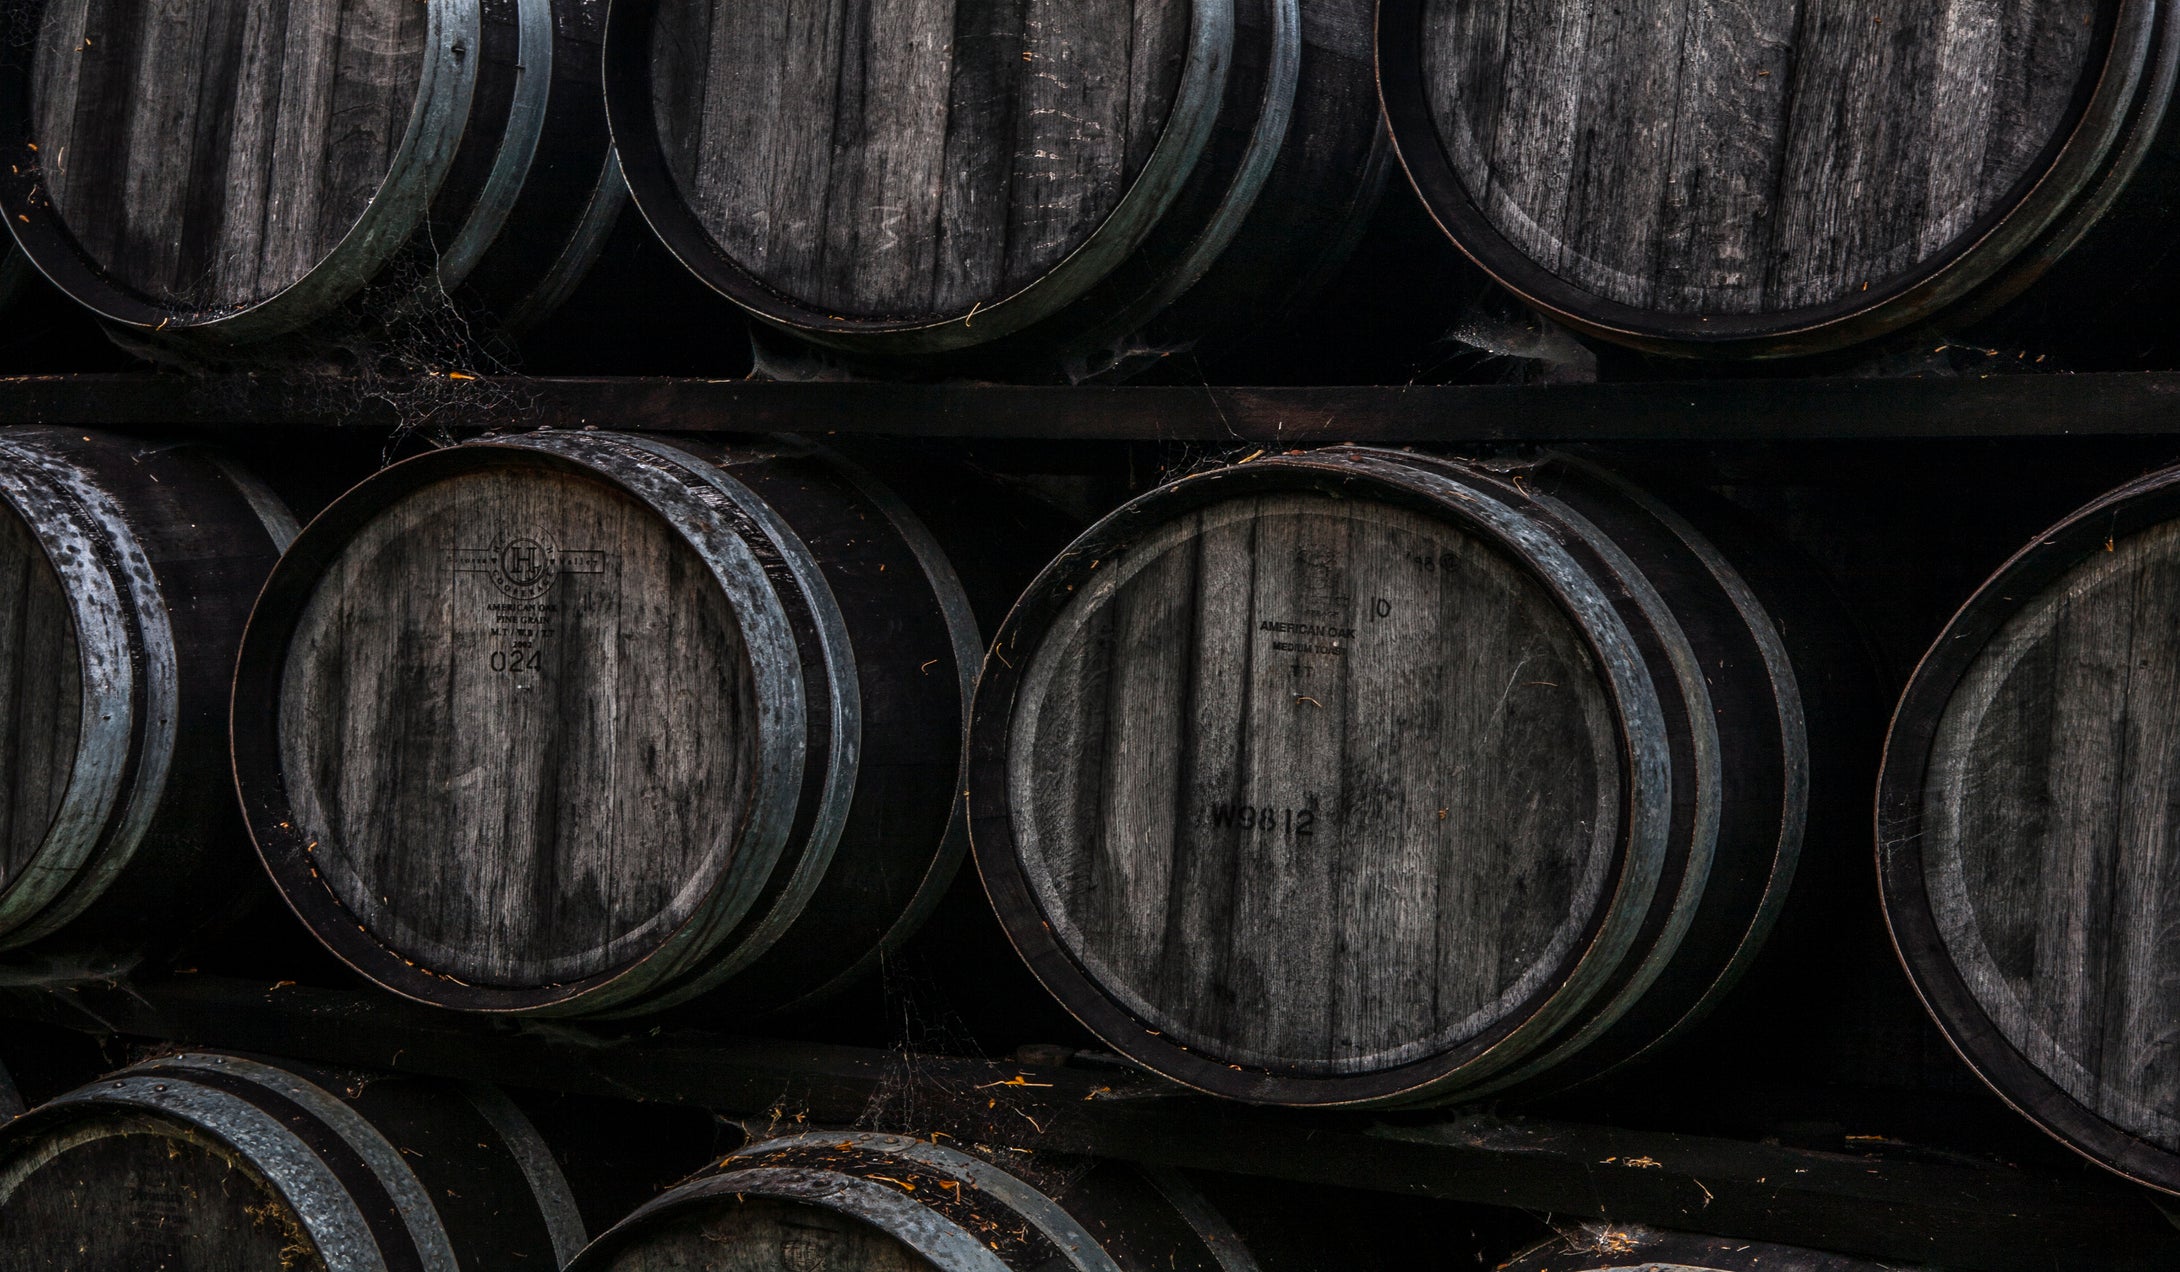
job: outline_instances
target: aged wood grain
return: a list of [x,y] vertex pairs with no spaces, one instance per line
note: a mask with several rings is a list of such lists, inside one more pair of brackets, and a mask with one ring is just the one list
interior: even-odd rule
[[1440,141],[1469,196],[1513,247],[1556,276],[1606,299],[1666,314],[1770,314],[1839,302],[1942,261],[1987,217],[2005,210],[2073,120],[2084,79],[2098,71],[2100,24],[2116,6],[2109,0],[1682,0],[1620,5],[1432,0],[1425,6],[1423,59]]
[[875,1226],[819,1206],[750,1197],[725,1201],[714,1209],[685,1211],[661,1218],[646,1229],[638,1243],[610,1254],[598,1267],[605,1272],[934,1272],[936,1266]]
[[1113,210],[1162,134],[1186,53],[1191,4],[1171,0],[666,0],[654,28],[652,95],[668,166],[697,217],[735,263],[780,293],[847,317],[914,319],[954,318],[1017,291],[1077,248]]
[[2180,743],[2180,667],[2170,655],[2171,634],[2180,620],[2180,524],[2165,524],[2098,552],[2038,595],[2018,597],[2020,607],[1982,651],[1946,707],[1931,752],[1924,799],[1923,867],[1932,911],[1948,952],[1976,1000],[2011,1045],[2068,1094],[2111,1123],[2168,1150],[2180,1150],[2180,955],[2173,922],[2180,909]]
[[327,1267],[315,1244],[296,1222],[291,1203],[234,1151],[187,1126],[139,1114],[118,1113],[98,1124],[79,1128],[42,1146],[30,1159],[0,1162],[0,1262],[23,1269],[110,1268],[164,1269],[173,1272],[261,1272],[265,1269],[322,1272]]
[[17,511],[0,501],[0,889],[15,879],[44,843],[71,780],[80,732],[83,669],[66,592],[45,551]]
[[1158,530],[1074,599],[1040,648],[1017,707],[1007,794],[1025,867],[1057,937],[1109,993],[1179,1044],[1232,1060],[1324,1076],[1381,1069],[1475,1038],[1547,985],[1595,916],[1621,833],[1620,734],[1607,689],[1579,629],[1522,567],[1456,526],[1388,505],[1291,492],[1225,501]]
[[702,562],[653,510],[599,481],[519,470],[469,474],[406,495],[345,548],[312,597],[289,648],[281,697],[280,750],[299,824],[317,841],[316,866],[337,897],[380,937],[420,964],[473,983],[535,985],[580,978],[620,965],[677,929],[726,869],[751,796],[753,684],[736,619]]
[[31,87],[33,137],[45,166],[47,193],[85,251],[115,279],[167,304],[208,310],[263,300],[302,278],[353,226],[384,179],[409,120],[424,58],[427,6],[408,0],[247,0],[218,4],[175,4],[149,0],[56,0],[44,7]]
[[505,1096],[490,1088],[334,1073],[214,1052],[165,1055],[62,1095],[0,1131],[0,1262],[11,1268],[70,1269],[140,1268],[216,1272],[296,1268],[562,1267],[584,1240],[565,1179],[532,1125]]

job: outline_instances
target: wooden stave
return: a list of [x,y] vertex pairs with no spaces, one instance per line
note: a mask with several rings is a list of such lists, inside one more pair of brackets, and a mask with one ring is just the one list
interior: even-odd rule
[[[1172,117],[1151,161],[1107,220],[1056,267],[1020,290],[943,319],[851,320],[779,292],[726,256],[680,199],[659,147],[647,76],[653,5],[644,0],[622,0],[609,8],[605,57],[607,108],[635,205],[670,252],[708,285],[764,324],[845,356],[979,369],[988,374],[1029,362],[1041,378],[1058,371],[1075,380],[1130,372],[1116,343],[1145,337],[1186,344],[1214,329],[1228,335],[1233,307],[1300,303],[1346,259],[1382,193],[1384,155],[1373,149],[1378,117],[1373,97],[1365,120],[1344,116],[1325,128],[1343,138],[1334,155],[1314,154],[1288,128],[1298,89],[1309,96],[1299,113],[1329,112],[1343,89],[1341,60],[1313,45],[1300,0],[1238,0],[1264,6],[1258,22],[1237,21],[1231,0],[1194,0],[1189,58]],[[1289,197],[1331,198],[1339,207],[1332,235],[1286,225]],[[1255,260],[1259,253],[1285,254],[1269,266]],[[1351,77],[1368,86],[1360,57]],[[1278,193],[1281,208],[1259,198]]]
[[[555,61],[556,41],[581,51],[582,40],[558,41],[554,27],[582,28],[582,0],[431,0],[424,74],[402,143],[369,206],[344,239],[295,284],[248,305],[204,309],[168,304],[113,281],[86,255],[40,193],[37,151],[31,146],[30,68],[12,48],[0,62],[0,147],[19,155],[0,187],[0,198],[17,251],[62,292],[107,322],[137,335],[179,345],[227,346],[272,340],[326,319],[386,277],[406,254],[424,259],[432,288],[460,294],[469,304],[506,310],[510,327],[532,326],[566,298],[601,250],[626,198],[581,58],[568,68]],[[588,166],[599,174],[575,205],[581,213],[568,224],[565,192],[526,177],[540,151],[555,165]],[[503,230],[518,242],[565,226],[558,250],[548,259],[515,259],[499,242]],[[43,0],[14,0],[15,10],[34,20]],[[477,286],[463,288],[482,266]],[[445,256],[433,244],[450,240]]]
[[[1655,862],[1648,887],[1636,882],[1634,903],[1602,906],[1583,955],[1563,969],[1555,989],[1485,1036],[1427,1059],[1367,1074],[1303,1079],[1248,1069],[1167,1041],[1104,992],[1051,933],[1016,857],[1006,794],[1007,719],[1042,634],[1086,575],[1082,561],[1109,559],[1161,520],[1213,502],[1228,488],[1250,495],[1285,480],[1322,481],[1324,490],[1379,499],[1431,499],[1399,484],[1435,473],[1443,485],[1520,508],[1533,531],[1553,535],[1611,599],[1662,698],[1703,678],[1686,652],[1677,676],[1665,647],[1678,637],[1674,615],[1653,598],[1647,611],[1633,592],[1648,587],[1619,548],[1595,528],[1578,529],[1529,488],[1553,480],[1548,465],[1496,475],[1490,469],[1407,454],[1344,447],[1302,458],[1284,457],[1188,478],[1137,500],[1085,533],[1029,590],[1002,628],[987,661],[971,723],[972,839],[980,875],[1016,950],[1068,1011],[1114,1048],[1169,1078],[1214,1094],[1263,1103],[1380,1106],[1440,1103],[1513,1087],[1526,1092],[1599,1076],[1694,1025],[1746,968],[1783,903],[1792,874],[1775,857],[1792,857],[1799,817],[1782,791],[1728,789],[1727,800],[1761,824],[1774,824],[1775,868],[1767,872],[1752,915],[1703,911],[1704,895],[1680,896],[1678,858]],[[1670,734],[1680,809],[1660,832],[1662,853],[1684,855],[1695,829],[1686,819],[1694,757],[1685,705],[1656,719]],[[1645,947],[1678,908],[1703,917],[1702,946]],[[1694,996],[1647,992],[1668,965],[1682,971],[1692,961],[1700,977]],[[1707,603],[1733,612],[1727,628],[1748,616],[1710,572],[1724,565],[1698,556],[1692,567],[1718,591]],[[1727,684],[1760,718],[1776,663],[1764,675]],[[1624,484],[1575,464],[1576,479],[1601,488],[1606,507],[1628,498]],[[1694,550],[1670,528],[1650,548],[1667,554]],[[1582,1014],[1611,997],[1619,1014],[1599,1022]],[[1500,545],[1532,569],[1521,543],[1502,539]],[[1568,1040],[1609,1043],[1586,1055]],[[1713,750],[1712,787],[1721,784]],[[1624,879],[1607,891],[1626,894]],[[1651,516],[1636,502],[1633,516]]]
[[1656,1272],[1667,1268],[1675,1272],[1909,1272],[1908,1268],[1820,1251],[1745,1240],[1657,1230],[1633,1225],[1585,1225],[1578,1235],[1570,1231],[1523,1251],[1501,1266],[1500,1272]]
[[296,1228],[332,1268],[449,1268],[509,1252],[514,1259],[564,1264],[586,1237],[566,1181],[533,1126],[497,1088],[409,1079],[379,1081],[230,1053],[199,1052],[155,1058],[59,1097],[7,1125],[0,1137],[0,1191],[14,1159],[75,1132],[94,1134],[103,1119],[149,1119],[241,1158],[288,1210]]
[[[1523,1013],[1449,1053],[1371,1074],[1329,1080],[1292,1078],[1234,1066],[1171,1042],[1107,995],[1049,932],[1024,870],[1016,862],[1006,797],[978,800],[977,791],[1005,792],[1014,698],[1050,624],[1095,563],[1113,557],[1168,516],[1210,504],[1227,490],[1310,489],[1344,496],[1362,485],[1372,497],[1445,515],[1438,494],[1399,479],[1430,475],[1401,469],[1367,452],[1341,450],[1311,458],[1268,460],[1188,479],[1133,502],[1085,533],[1030,587],[1002,628],[984,665],[971,724],[971,838],[979,872],[1015,949],[1065,1008],[1110,1045],[1168,1077],[1211,1093],[1266,1103],[1393,1103],[1412,1100],[1502,1047],[1525,1021],[1534,1021],[1516,1045],[1528,1045],[1570,1019],[1615,972],[1662,873],[1671,838],[1671,767],[1663,738],[1646,746],[1633,739],[1664,733],[1664,710],[1628,621],[1643,622],[1641,611],[1608,597],[1562,543],[1559,566],[1536,574],[1563,605],[1596,618],[1601,626],[1584,630],[1600,648],[1600,665],[1618,671],[1613,680],[1620,712],[1649,726],[1622,733],[1625,804],[1621,855],[1604,886],[1604,899],[1632,889],[1646,904],[1617,909],[1601,900],[1578,947],[1608,947],[1605,959],[1569,953],[1551,985],[1535,994]],[[1540,549],[1546,531],[1490,500],[1473,501],[1497,510],[1498,521],[1472,517],[1461,524],[1521,562]]]
[[[826,999],[869,973],[932,917],[967,856],[961,740],[983,642],[964,589],[941,545],[911,509],[867,471],[818,447],[788,443],[773,454],[756,447],[717,448],[706,456],[775,508],[810,549],[845,615],[862,713],[856,773],[829,868],[774,939],[734,970],[717,965],[670,1001],[716,993],[704,1009],[754,1015],[801,1008]],[[880,528],[888,559],[874,578],[866,565],[851,573],[856,541],[840,544],[850,519]],[[889,884],[870,873],[904,851],[911,868]],[[920,805],[909,830],[890,829],[903,805]],[[847,943],[856,956],[840,957],[843,929],[862,932]],[[949,658],[955,666],[951,678],[938,663]]]
[[[871,970],[930,916],[957,872],[967,847],[959,829],[959,730],[941,722],[963,718],[968,698],[967,670],[982,647],[958,579],[911,510],[864,473],[818,447],[790,441],[774,447],[705,445],[687,440],[668,447],[635,438],[653,453],[670,452],[748,493],[749,504],[775,520],[768,533],[807,559],[806,589],[837,613],[829,640],[839,646],[831,674],[854,709],[838,733],[854,740],[835,751],[852,756],[822,794],[826,803],[792,869],[779,869],[752,918],[726,937],[712,955],[643,1002],[646,1013],[698,1004],[703,1014],[762,1015],[820,1002]],[[851,521],[878,528],[886,559],[873,576],[866,548],[845,531]],[[943,649],[958,663],[951,679],[905,651]],[[901,836],[884,828],[903,803],[919,805],[916,829]],[[908,875],[890,881],[874,879],[906,842]],[[913,642],[889,630],[903,616],[924,620]],[[933,753],[951,758],[934,766],[918,760]]]
[[[1806,815],[1807,746],[1789,756],[1798,738],[1781,700],[1798,699],[1791,661],[1767,615],[1732,566],[1701,533],[1661,502],[1610,471],[1582,460],[1553,456],[1507,471],[1403,454],[1400,459],[1456,474],[1466,485],[1489,489],[1586,545],[1592,566],[1645,621],[1628,623],[1648,652],[1672,733],[1677,804],[1693,799],[1699,811],[1693,823],[1675,820],[1673,849],[1629,957],[1607,985],[1611,997],[1555,1036],[1479,1065],[1407,1101],[1428,1103],[1555,1090],[1604,1076],[1666,1045],[1699,1022],[1746,971],[1786,902]],[[1746,865],[1729,847],[1744,836],[1776,850],[1762,877],[1720,867]],[[1755,896],[1736,884],[1759,883]]]
[[109,815],[82,828],[68,855],[79,863],[38,902],[14,905],[0,944],[19,959],[64,953],[125,962],[157,954],[193,930],[223,921],[260,899],[244,857],[237,856],[218,738],[225,683],[249,600],[294,525],[284,502],[248,471],[203,447],[139,442],[77,430],[17,428],[0,437],[0,454],[35,457],[75,489],[60,495],[74,510],[65,523],[100,564],[79,577],[102,573],[116,622],[108,634],[118,643],[100,665],[120,668],[125,687],[110,705],[125,725],[105,742],[117,754],[107,766]]
[[[1552,487],[1550,468],[1500,474],[1480,466],[1402,456],[1393,462],[1430,467],[1468,490],[1490,492],[1521,516],[1531,518],[1566,547],[1618,608],[1655,686],[1671,784],[1672,811],[1656,876],[1646,891],[1623,890],[1613,898],[1609,914],[1626,929],[1617,944],[1600,936],[1583,961],[1598,963],[1592,989],[1564,1011],[1517,1022],[1488,1050],[1402,1101],[1434,1104],[1456,1090],[1462,1099],[1551,1082],[1555,1068],[1612,1025],[1616,1017],[1641,1005],[1678,944],[1663,939],[1666,933],[1685,934],[1701,891],[1690,895],[1715,854],[1724,782],[1709,692],[1698,667],[1703,659],[1682,629],[1678,610],[1651,581],[1648,570],[1633,558],[1618,520],[1626,515],[1607,498],[1586,508],[1597,520],[1537,487]],[[1553,492],[1570,497],[1584,475],[1576,468]]]
[[1706,705],[1715,722],[1713,749],[1698,761],[1703,780],[1719,788],[1706,874],[1699,884],[1684,877],[1671,919],[1675,935],[1653,946],[1652,960],[1613,1008],[1524,1067],[1524,1075],[1497,1078],[1469,1095],[1575,1086],[1615,1071],[1663,1049],[1707,1017],[1747,972],[1780,918],[1793,887],[1809,816],[1812,760],[1795,658],[1765,604],[1716,543],[1667,504],[1608,470],[1575,460],[1556,473],[1550,464],[1526,479],[1546,502],[1571,506],[1637,559],[1637,572],[1654,582],[1696,658],[1675,665],[1685,699]]
[[[947,826],[958,817],[957,758],[942,765],[941,806],[915,836],[910,855],[925,861],[905,891],[846,896],[829,865],[843,836],[856,845],[841,861],[851,869],[900,852],[901,839],[876,830],[890,802],[879,798],[896,763],[863,759],[865,735],[899,735],[879,748],[959,755],[959,730],[940,723],[965,705],[964,676],[922,670],[923,659],[871,637],[889,610],[928,609],[927,635],[957,661],[980,647],[957,580],[906,507],[875,497],[837,460],[797,443],[770,449],[586,432],[482,440],[406,461],[359,487],[311,524],[268,582],[246,637],[233,692],[235,765],[252,837],[289,906],[337,957],[394,992],[445,1008],[538,1015],[641,1015],[697,1004],[707,1010],[770,1011],[833,993],[907,937],[938,901],[965,851]],[[602,479],[651,505],[671,525],[704,520],[715,537],[738,534],[745,567],[758,573],[777,612],[752,611],[743,620],[775,629],[770,645],[793,654],[768,682],[784,702],[767,769],[774,773],[756,835],[770,847],[735,855],[741,881],[666,942],[628,965],[567,984],[520,988],[473,986],[442,978],[375,940],[316,879],[290,819],[276,743],[279,669],[298,614],[323,568],[381,507],[438,479],[511,461]],[[885,556],[877,581],[846,576],[832,554],[811,551],[795,522],[822,542],[825,518],[851,516],[880,529]],[[831,912],[812,900],[859,901],[879,931],[868,948],[841,949]],[[863,685],[942,686],[944,704],[895,691],[871,695],[876,714],[863,715]],[[772,508],[758,490],[803,505],[792,518]]]
[[[602,18],[595,3],[554,3],[551,14],[551,76],[537,138],[504,220],[460,280],[460,290],[494,315],[507,330],[519,335],[552,316],[586,276],[626,211],[628,196],[605,120],[599,71],[602,58]],[[571,199],[566,191],[571,185],[588,192],[582,199]]]
[[[1342,495],[1363,484],[1373,497],[1444,514],[1437,495],[1398,480],[1431,474],[1402,470],[1379,456],[1344,449],[1314,458],[1270,460],[1187,479],[1128,505],[1087,532],[1030,587],[997,637],[980,681],[971,727],[971,836],[978,869],[1008,937],[1033,972],[1071,1014],[1117,1050],[1169,1078],[1209,1093],[1261,1103],[1308,1105],[1383,1105],[1422,1102],[1472,1066],[1502,1067],[1570,1022],[1620,971],[1670,854],[1673,767],[1667,758],[1665,709],[1632,626],[1645,621],[1641,609],[1598,588],[1583,541],[1548,538],[1550,531],[1490,499],[1473,501],[1496,509],[1499,520],[1465,519],[1462,525],[1523,563],[1547,541],[1562,552],[1561,565],[1535,574],[1564,605],[1609,626],[1583,628],[1599,650],[1601,666],[1622,668],[1615,697],[1623,718],[1638,716],[1647,727],[1621,729],[1626,806],[1633,809],[1622,826],[1622,853],[1584,935],[1548,986],[1494,1030],[1442,1054],[1370,1074],[1329,1079],[1295,1078],[1242,1068],[1170,1042],[1111,998],[1049,934],[1040,906],[1015,858],[1005,796],[979,801],[978,790],[1004,792],[1010,718],[1021,669],[1031,665],[1042,633],[1084,575],[1081,561],[1110,559],[1165,516],[1208,504],[1229,487],[1252,493],[1294,485]],[[1615,907],[1608,899],[1632,891],[1643,904]],[[1641,737],[1655,736],[1644,762],[1632,758]],[[1608,951],[1602,959],[1583,956],[1598,946]],[[1441,472],[1440,488],[1455,484]]]
[[[1555,277],[1505,240],[1474,205],[1439,148],[1421,72],[1420,28],[1426,0],[1390,0],[1379,8],[1377,27],[1379,84],[1402,165],[1430,216],[1469,260],[1530,305],[1582,335],[1652,354],[1681,358],[1760,361],[1815,357],[1912,333],[1940,317],[1968,325],[1989,317],[2030,290],[2087,239],[2094,239],[2107,213],[2129,209],[2128,182],[2149,156],[2170,152],[2175,143],[2164,126],[2167,105],[2180,79],[2180,36],[2161,7],[2131,3],[2110,44],[2111,58],[2125,61],[2096,76],[2090,100],[2042,163],[2023,179],[2014,198],[1955,240],[1959,250],[1901,278],[1872,283],[1863,296],[1774,318],[1721,314],[1680,319],[1605,299]],[[2154,204],[2160,192],[2147,190],[2139,201]]]
[[[1104,1163],[1057,1195],[980,1157],[929,1140],[870,1132],[817,1133],[770,1140],[729,1155],[712,1174],[683,1184],[646,1205],[591,1243],[568,1272],[596,1272],[641,1249],[649,1225],[745,1196],[819,1207],[875,1227],[946,1272],[1019,1272],[1062,1267],[1078,1272],[1147,1272],[1177,1268],[1184,1272],[1258,1272],[1258,1264],[1239,1234],[1186,1180],[1172,1171]],[[911,1174],[938,1186],[904,1194],[897,1180]]]
[[[1207,262],[1193,246],[1149,253],[1134,285],[1157,299],[1157,305],[1139,305],[1071,340],[1066,371],[1072,381],[1126,379],[1166,358],[1202,350],[1214,358],[1256,343],[1256,337],[1310,321],[1309,307],[1344,277],[1357,277],[1378,285],[1391,282],[1377,271],[1349,267],[1375,226],[1398,165],[1377,96],[1369,31],[1375,15],[1301,0],[1299,17],[1305,31],[1285,148],[1271,158],[1261,184],[1245,207],[1228,201],[1242,218],[1219,254]],[[1327,199],[1326,190],[1345,191],[1345,198]],[[1195,281],[1177,289],[1175,274]],[[1235,313],[1257,317],[1237,323]],[[1354,32],[1337,30],[1352,21]]]
[[2080,563],[2106,550],[2105,544],[2180,518],[2180,471],[2167,469],[2136,479],[2083,507],[2018,551],[1964,604],[1919,663],[1892,716],[1882,755],[1874,816],[1877,874],[1887,933],[1913,988],[1949,1046],[1988,1089],[2052,1139],[2107,1170],[2149,1187],[2180,1195],[2180,1156],[2109,1122],[2058,1085],[2014,1046],[1987,1014],[1950,957],[1930,905],[1922,863],[1922,794],[1930,753],[1946,704],[1987,643],[2015,612],[2012,598],[2038,595]]
[[289,906],[337,957],[389,989],[427,1003],[478,1010],[549,1011],[567,1001],[639,996],[680,973],[678,954],[690,944],[704,946],[748,907],[783,853],[807,787],[815,788],[826,765],[827,739],[820,737],[813,756],[805,752],[802,686],[808,620],[799,631],[747,545],[727,528],[697,539],[699,555],[753,603],[739,618],[753,639],[763,700],[782,704],[761,723],[757,748],[764,768],[786,784],[770,784],[745,829],[737,860],[755,858],[752,874],[706,910],[676,946],[626,968],[555,988],[527,993],[488,990],[441,980],[375,940],[315,878],[308,847],[291,827],[274,710],[288,640],[321,572],[381,507],[436,480],[507,462],[521,462],[604,480],[642,502],[664,502],[685,516],[696,504],[694,486],[664,467],[590,434],[585,449],[563,456],[547,446],[481,442],[432,452],[391,467],[336,502],[310,524],[273,572],[251,617],[237,665],[231,733],[238,786],[257,853]]

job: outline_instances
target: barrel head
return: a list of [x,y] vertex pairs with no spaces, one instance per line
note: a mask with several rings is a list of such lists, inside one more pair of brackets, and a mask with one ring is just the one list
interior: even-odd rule
[[975,0],[663,0],[649,29],[648,71],[654,138],[673,190],[636,193],[681,200],[718,254],[755,285],[744,301],[764,307],[764,293],[823,319],[925,323],[961,318],[1021,291],[1077,250],[1114,212],[1160,141],[1176,99],[1199,6],[1182,0],[1036,0],[1028,5]]
[[231,1148],[179,1122],[131,1111],[103,1110],[88,1117],[48,1124],[0,1157],[0,1263],[24,1269],[163,1269],[169,1272],[237,1272],[246,1269],[322,1272],[327,1265],[293,1206],[259,1171]]
[[1447,518],[1395,504],[1278,489],[1216,500],[1151,528],[1075,588],[1024,666],[1007,748],[1005,791],[1015,850],[1044,923],[1100,990],[1167,1041],[1217,1061],[1310,1078],[1370,1074],[1429,1059],[1507,1024],[1554,987],[1592,932],[1614,876],[1623,819],[1623,740],[1612,691],[1582,630],[1538,577],[1495,540]]
[[873,1224],[819,1205],[759,1197],[726,1197],[708,1205],[677,1208],[650,1221],[587,1268],[594,1272],[809,1272],[938,1272],[937,1266]]
[[2134,56],[2112,36],[2118,0],[2003,0],[1966,6],[1878,2],[1820,6],[1788,0],[1726,5],[1694,0],[1612,6],[1503,0],[1421,0],[1400,10],[1421,20],[1397,56],[1418,61],[1423,118],[1401,125],[1403,151],[1449,173],[1462,206],[1439,208],[1486,266],[1558,307],[1638,329],[1649,320],[1745,317],[1798,321],[1883,298],[1952,261],[2018,204],[2077,126],[2108,59]]
[[419,967],[470,985],[535,988],[607,973],[640,959],[687,923],[730,867],[756,783],[754,678],[736,615],[695,551],[651,508],[621,488],[582,473],[513,462],[424,482],[377,509],[332,555],[300,612],[279,673],[278,748],[288,801],[318,879],[376,940]]
[[52,0],[40,6],[29,84],[29,128],[43,176],[41,191],[96,271],[154,303],[188,313],[240,309],[259,303],[300,281],[353,229],[393,168],[418,98],[427,51],[428,5],[407,0],[243,0],[214,4],[175,4],[146,0]]
[[[2180,952],[2169,936],[2180,909],[2180,843],[2173,816],[2180,783],[2180,663],[2172,655],[2172,634],[2180,624],[2180,521],[2168,521],[2096,546],[2056,577],[2028,590],[2007,588],[2010,613],[1967,667],[1937,721],[1921,792],[1920,864],[1930,920],[1976,1007],[2009,1046],[2080,1105],[2121,1130],[2170,1152],[2180,1152]],[[2106,520],[2082,527],[2101,538]]]
[[73,774],[80,739],[83,669],[69,594],[36,532],[5,499],[0,499],[0,892],[16,880],[40,850],[62,808]]

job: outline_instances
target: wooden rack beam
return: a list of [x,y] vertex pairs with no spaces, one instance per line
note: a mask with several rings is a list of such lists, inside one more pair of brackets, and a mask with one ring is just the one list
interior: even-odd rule
[[1736,442],[2146,436],[2180,433],[2180,373],[2025,375],[1913,379],[1748,380],[1531,386],[1305,387],[1049,387],[811,383],[635,378],[438,378],[377,382],[318,376],[125,374],[0,377],[0,422],[122,427],[182,425],[220,429],[255,429],[309,425],[393,429],[407,424],[454,430],[526,426],[1059,440],[1154,440],[1269,447],[1347,441],[1417,444],[1459,442]]
[[2145,1193],[2095,1172],[2055,1173],[1890,1155],[1818,1152],[1767,1143],[1478,1113],[1397,1118],[1245,1108],[1194,1097],[1128,1069],[1070,1065],[1042,1068],[831,1046],[685,1034],[615,1038],[566,1025],[467,1018],[360,993],[187,976],[165,981],[90,984],[0,995],[0,1013],[108,1035],[272,1053],[339,1065],[505,1082],[619,1098],[697,1106],[759,1124],[884,1127],[1009,1148],[1072,1152],[1311,1183],[1371,1189],[1800,1244],[1881,1258],[1997,1272],[2180,1267],[2180,1231]]

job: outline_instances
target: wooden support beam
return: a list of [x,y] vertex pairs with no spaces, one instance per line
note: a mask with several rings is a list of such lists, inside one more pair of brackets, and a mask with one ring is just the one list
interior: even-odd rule
[[1302,387],[1051,387],[972,384],[791,383],[663,378],[428,378],[375,383],[327,376],[121,374],[0,377],[0,421],[107,427],[182,425],[218,430],[337,426],[391,429],[409,425],[455,430],[542,427],[988,438],[1188,441],[1247,448],[1366,441],[1392,444],[1621,441],[1729,442],[2146,436],[2180,432],[2180,373],[2029,375],[1912,379],[1769,379],[1530,386]]
[[1364,1188],[1816,1247],[1884,1259],[1994,1272],[2112,1271],[2180,1267],[2180,1230],[2146,1193],[2095,1171],[2048,1172],[1894,1155],[1819,1152],[1767,1143],[1473,1112],[1379,1117],[1248,1108],[1190,1096],[1130,1069],[1071,1065],[1036,1067],[831,1046],[685,1034],[609,1036],[557,1024],[459,1016],[364,994],[193,977],[126,985],[104,984],[0,995],[0,1014],[136,1038],[267,1052],[326,1063],[496,1081],[603,1096],[705,1107],[766,1129],[780,1125],[855,1126],[939,1134],[996,1147],[1073,1152],[1302,1182]]

